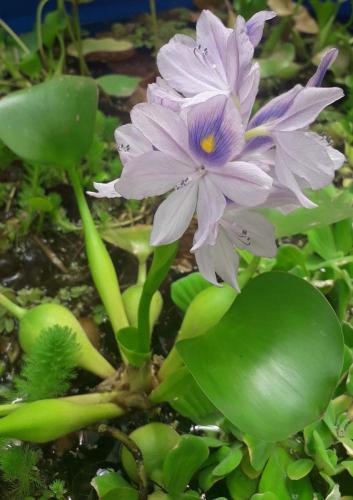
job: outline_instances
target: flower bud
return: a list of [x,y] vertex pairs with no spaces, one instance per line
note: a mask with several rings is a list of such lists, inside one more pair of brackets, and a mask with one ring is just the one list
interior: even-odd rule
[[113,418],[121,415],[122,411],[119,407],[112,403],[98,404],[80,404],[60,399],[47,399],[25,404],[12,413],[0,419],[0,436],[38,443],[45,443],[53,440],[91,424],[102,419]]
[[83,368],[95,374],[104,379],[114,375],[115,370],[103,356],[97,351],[88,338],[85,332],[73,314],[64,306],[52,303],[41,304],[26,311],[20,320],[19,339],[20,344],[24,351],[29,352],[33,343],[42,332],[52,327],[57,325],[70,328],[75,335],[76,341],[80,347],[77,363],[79,367]]

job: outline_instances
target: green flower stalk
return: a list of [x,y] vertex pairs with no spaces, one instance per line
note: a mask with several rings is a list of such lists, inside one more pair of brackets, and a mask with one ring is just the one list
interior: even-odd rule
[[118,280],[114,265],[108,252],[96,228],[82,189],[78,174],[74,166],[67,169],[68,171],[70,180],[73,186],[83,225],[87,257],[92,277],[110,320],[115,334],[121,329],[129,326],[129,324],[125,311]]
[[72,313],[66,307],[56,304],[41,304],[28,310],[22,308],[15,304],[2,294],[0,294],[0,304],[19,319],[19,341],[21,346],[25,352],[30,352],[34,342],[43,331],[58,325],[69,328],[75,335],[75,339],[80,348],[78,354],[77,365],[91,372],[104,379],[113,376],[116,371],[110,364],[93,346],[80,324]]
[[125,412],[119,407],[113,403],[93,404],[78,404],[65,400],[53,399],[49,399],[26,404],[0,420],[0,436],[36,443],[45,443],[53,440],[103,419],[115,418],[122,415]]

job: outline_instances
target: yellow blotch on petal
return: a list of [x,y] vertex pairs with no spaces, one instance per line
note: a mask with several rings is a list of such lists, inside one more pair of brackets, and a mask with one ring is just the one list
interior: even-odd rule
[[215,151],[216,147],[215,138],[213,134],[211,134],[201,139],[200,144],[201,148],[207,153],[212,153]]

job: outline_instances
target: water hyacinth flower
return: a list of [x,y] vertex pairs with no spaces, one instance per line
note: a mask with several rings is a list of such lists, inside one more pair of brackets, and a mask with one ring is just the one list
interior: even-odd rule
[[[137,105],[131,113],[134,137],[139,130],[150,143],[144,145],[146,151],[136,156],[131,153],[126,157],[123,172],[118,184],[119,193],[127,198],[140,199],[172,192],[160,206],[155,215],[151,241],[153,245],[166,244],[179,239],[187,228],[196,209],[198,218],[200,242],[207,237],[209,227],[219,220],[225,210],[227,199],[234,201],[245,207],[252,207],[264,202],[270,191],[272,184],[272,178],[255,164],[247,161],[243,161],[241,155],[245,141],[241,117],[233,103],[225,95],[218,95],[204,102],[191,107],[184,118],[170,109],[154,104]],[[124,142],[117,147],[125,150],[128,144]],[[133,135],[122,139],[133,140]]]
[[337,56],[337,49],[331,49],[325,53],[317,70],[305,87],[299,85],[272,100],[259,110],[249,122],[247,134],[248,140],[246,150],[250,152],[257,149],[267,150],[275,146],[275,174],[279,182],[295,193],[300,203],[307,208],[312,208],[316,206],[303,194],[302,187],[309,187],[316,190],[328,185],[333,179],[335,170],[343,164],[344,155],[330,146],[325,139],[309,131],[307,127],[313,122],[324,108],[344,96],[342,89],[336,87],[324,88],[319,87],[327,70]]
[[252,210],[264,207],[278,209],[285,214],[301,206],[311,208],[315,206],[304,193],[304,188],[319,189],[332,182],[335,170],[342,165],[345,157],[323,138],[309,130],[309,126],[323,109],[343,96],[342,89],[320,87],[326,72],[337,56],[337,49],[331,49],[325,53],[318,68],[305,87],[298,85],[268,102],[250,119],[251,112],[258,88],[259,70],[257,63],[253,63],[254,47],[260,42],[265,21],[275,16],[272,12],[262,11],[246,21],[238,15],[234,30],[224,27],[220,20],[208,11],[203,11],[197,24],[197,40],[178,35],[162,48],[158,55],[158,64],[162,77],[148,89],[148,103],[135,106],[131,113],[132,123],[118,128],[115,137],[124,168],[121,178],[106,184],[95,183],[96,192],[91,194],[98,197],[122,196],[135,199],[168,194],[155,213],[151,242],[152,246],[166,244],[181,238],[196,211],[198,224],[192,249],[201,273],[212,283],[217,284],[217,275],[232,286],[238,288],[236,277],[239,261],[236,249],[245,249],[255,255],[272,257],[275,253],[274,229],[264,217]]
[[246,22],[242,16],[237,16],[234,29],[226,28],[220,20],[208,10],[204,10],[199,17],[196,27],[196,41],[187,35],[176,35],[164,46],[160,50],[157,57],[158,69],[164,80],[158,79],[156,83],[149,86],[149,101],[164,104],[175,109],[179,106],[190,105],[209,98],[220,93],[232,97],[240,110],[244,123],[247,123],[258,89],[260,76],[258,63],[253,63],[254,50],[261,39],[265,22],[277,15],[271,11],[262,11],[256,14]]

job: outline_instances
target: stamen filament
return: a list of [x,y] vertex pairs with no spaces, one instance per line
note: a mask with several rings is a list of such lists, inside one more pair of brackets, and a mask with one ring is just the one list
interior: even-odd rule
[[257,127],[256,127],[245,132],[245,140],[249,140],[255,138],[255,137],[266,136],[270,135],[270,134],[269,130],[265,127],[261,126]]

